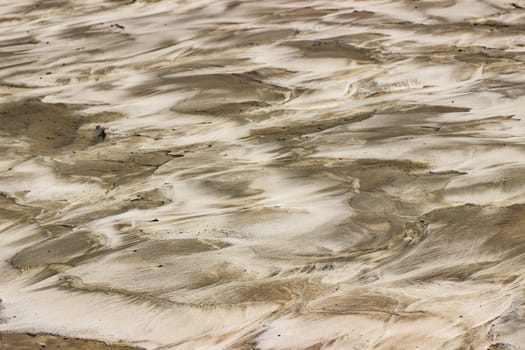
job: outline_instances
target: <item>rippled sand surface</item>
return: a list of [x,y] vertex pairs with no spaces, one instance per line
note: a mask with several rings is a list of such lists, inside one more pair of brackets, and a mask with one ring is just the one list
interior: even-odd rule
[[130,349],[525,349],[525,120],[525,1],[480,0],[362,1],[228,1],[195,0],[161,1],[0,0],[0,349]]

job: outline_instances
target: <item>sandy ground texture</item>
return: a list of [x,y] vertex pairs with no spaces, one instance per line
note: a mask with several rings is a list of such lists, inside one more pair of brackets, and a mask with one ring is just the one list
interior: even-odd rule
[[525,349],[525,35],[525,0],[312,0],[306,1],[148,0],[0,0],[0,349],[316,349]]

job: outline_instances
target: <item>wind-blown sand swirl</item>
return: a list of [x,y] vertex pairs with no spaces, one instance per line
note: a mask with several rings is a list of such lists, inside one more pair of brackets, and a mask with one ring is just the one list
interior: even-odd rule
[[87,349],[522,349],[525,343],[525,295],[523,265],[525,261],[525,125],[522,119],[525,100],[525,1],[325,1],[167,1],[0,0],[0,349],[76,348]]

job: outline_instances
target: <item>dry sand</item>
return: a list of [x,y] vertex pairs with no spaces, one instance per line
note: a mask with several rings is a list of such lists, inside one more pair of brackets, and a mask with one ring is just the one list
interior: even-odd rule
[[525,234],[525,74],[525,1],[478,0],[364,1],[210,1],[0,0],[0,349],[337,349],[525,349]]

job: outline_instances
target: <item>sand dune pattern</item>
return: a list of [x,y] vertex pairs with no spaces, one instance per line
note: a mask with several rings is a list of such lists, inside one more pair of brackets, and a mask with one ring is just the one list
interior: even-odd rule
[[525,349],[525,234],[525,74],[525,1],[475,0],[308,1],[114,0],[1,0],[0,11],[0,349],[441,349]]

